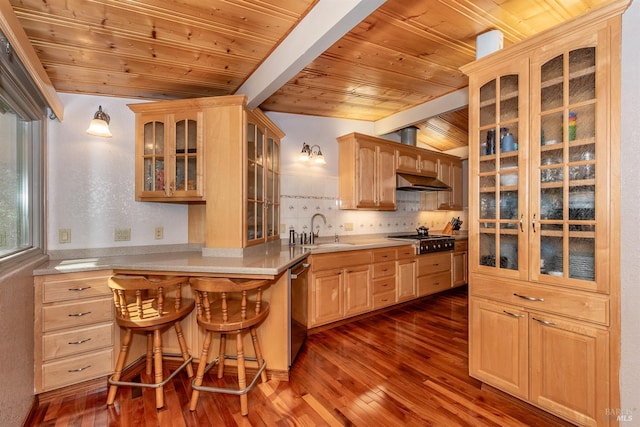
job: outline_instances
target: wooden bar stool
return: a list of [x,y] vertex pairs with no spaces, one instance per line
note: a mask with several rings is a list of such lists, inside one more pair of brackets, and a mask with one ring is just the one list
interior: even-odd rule
[[[188,376],[193,377],[192,358],[187,347],[180,322],[192,311],[195,305],[195,300],[182,298],[182,286],[188,283],[188,278],[182,277],[115,275],[110,278],[109,285],[113,292],[114,302],[116,310],[116,323],[126,331],[123,339],[114,374],[108,380],[110,385],[106,405],[113,405],[118,386],[126,386],[156,388],[156,408],[164,407],[163,386],[186,367]],[[151,375],[153,369],[154,383],[120,381],[133,333],[145,333],[147,337],[146,374]],[[184,362],[167,378],[163,379],[162,331],[174,326],[182,354],[178,355],[163,354],[166,356],[180,356]],[[152,357],[154,362],[152,367]]]
[[[259,377],[266,383],[267,377],[265,370],[266,362],[263,358],[256,330],[257,326],[266,318],[269,312],[269,304],[262,301],[262,292],[271,282],[267,280],[251,280],[219,278],[200,278],[192,277],[190,282],[196,301],[197,324],[206,331],[196,377],[192,382],[193,389],[190,406],[191,411],[195,410],[198,402],[200,391],[214,392],[239,395],[242,415],[248,415],[247,392],[252,389]],[[223,378],[225,359],[237,359],[238,389],[224,388],[202,385],[204,374],[218,363],[217,378]],[[213,333],[220,333],[220,345],[217,357],[207,364]],[[255,357],[244,357],[243,337],[247,331],[251,334]],[[228,334],[236,334],[236,356],[226,355],[226,338]],[[258,370],[251,382],[247,385],[245,361],[257,362]]]

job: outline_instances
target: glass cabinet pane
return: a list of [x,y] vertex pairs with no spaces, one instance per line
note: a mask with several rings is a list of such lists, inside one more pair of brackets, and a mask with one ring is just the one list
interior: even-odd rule
[[516,119],[518,118],[518,75],[508,75],[500,77],[500,121],[504,122],[505,121]]
[[492,80],[480,88],[480,125],[482,127],[496,122],[496,85],[496,81]]
[[181,191],[196,190],[197,160],[197,120],[183,119],[185,120],[178,120],[175,124],[175,183],[176,191]]
[[143,176],[144,182],[143,187],[144,191],[164,191],[165,185],[164,154],[164,122],[151,121],[143,124],[143,147]]

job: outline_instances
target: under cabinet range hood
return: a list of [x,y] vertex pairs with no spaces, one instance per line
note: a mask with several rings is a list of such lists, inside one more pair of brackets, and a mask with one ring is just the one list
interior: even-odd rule
[[452,191],[452,188],[443,182],[434,177],[421,176],[402,173],[397,173],[397,190],[404,191]]

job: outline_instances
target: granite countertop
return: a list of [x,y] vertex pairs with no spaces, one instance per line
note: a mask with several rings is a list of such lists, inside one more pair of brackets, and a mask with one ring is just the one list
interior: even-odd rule
[[367,249],[406,245],[406,242],[378,237],[358,237],[342,238],[337,246],[332,240],[321,239],[314,245],[299,245],[293,246],[283,245],[279,242],[252,248],[243,257],[203,256],[202,250],[177,250],[161,252],[154,252],[153,246],[140,253],[125,253],[128,248],[122,248],[121,253],[111,254],[118,251],[113,248],[109,251],[85,251],[69,252],[59,259],[52,259],[35,269],[33,275],[56,274],[110,269],[121,270],[168,271],[191,273],[279,275],[290,267],[311,254]]

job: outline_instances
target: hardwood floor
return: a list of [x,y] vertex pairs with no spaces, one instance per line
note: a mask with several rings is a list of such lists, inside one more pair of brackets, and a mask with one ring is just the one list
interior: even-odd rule
[[[34,426],[350,426],[565,426],[571,425],[540,410],[491,388],[468,376],[467,345],[467,294],[465,286],[409,305],[309,336],[294,365],[290,382],[270,381],[264,384],[259,383],[249,394],[249,416],[241,417],[239,400],[236,396],[202,393],[197,410],[189,412],[190,380],[181,372],[165,389],[165,408],[156,411],[153,390],[120,388],[114,407],[106,407],[106,386],[96,391],[52,399],[42,403],[32,418]],[[232,376],[222,379],[220,384],[234,383]]]

